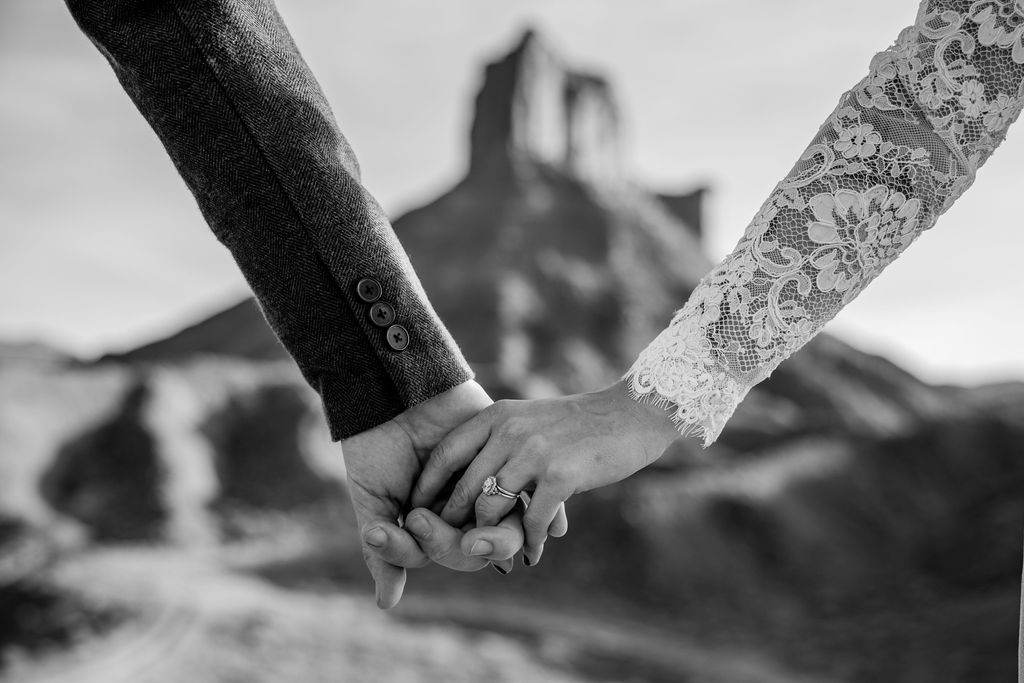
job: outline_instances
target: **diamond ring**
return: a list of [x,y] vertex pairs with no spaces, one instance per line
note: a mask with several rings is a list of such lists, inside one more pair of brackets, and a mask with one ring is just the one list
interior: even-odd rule
[[483,493],[487,495],[499,495],[511,499],[516,499],[520,496],[518,493],[514,493],[498,485],[496,477],[490,476],[486,478],[482,488]]

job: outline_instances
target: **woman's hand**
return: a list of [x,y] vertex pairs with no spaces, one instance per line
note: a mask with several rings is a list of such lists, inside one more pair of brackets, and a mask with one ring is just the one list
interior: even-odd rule
[[631,400],[622,381],[602,391],[550,399],[523,401],[499,401],[450,432],[432,452],[413,491],[413,505],[428,506],[454,474],[465,468],[440,516],[456,528],[470,520],[475,509],[477,526],[492,526],[514,507],[515,499],[481,493],[485,480],[493,475],[500,487],[513,493],[528,491],[532,496],[523,523],[526,536],[524,556],[528,564],[536,564],[542,552],[548,529],[563,502],[573,494],[620,481],[657,459],[678,435],[665,409]]

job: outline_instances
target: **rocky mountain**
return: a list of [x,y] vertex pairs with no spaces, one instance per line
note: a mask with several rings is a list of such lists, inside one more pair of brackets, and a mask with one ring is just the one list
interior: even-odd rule
[[[508,55],[488,66],[476,103],[466,178],[437,199],[394,220],[394,225],[434,304],[487,384],[506,393],[525,395],[591,388],[619,375],[645,341],[651,339],[710,266],[700,244],[702,188],[663,199],[636,186],[622,169],[617,106],[611,88],[602,78],[570,69],[531,31]],[[170,337],[108,359],[133,361],[180,360],[211,353],[262,360],[286,357],[254,306],[244,301]]]
[[619,376],[645,342],[651,339],[711,266],[700,245],[700,190],[668,203],[637,186],[629,177],[621,158],[618,109],[611,88],[601,77],[572,70],[531,31],[509,54],[487,66],[475,104],[467,176],[441,197],[395,220],[395,228],[437,310],[486,382],[508,393],[522,395],[592,389]]
[[183,329],[167,338],[159,339],[124,353],[104,355],[99,361],[134,362],[172,362],[185,360],[202,355],[214,355],[255,360],[282,360],[290,358],[263,317],[255,300],[246,299],[230,307]]
[[51,345],[40,342],[6,342],[0,341],[0,364],[7,364],[60,365],[70,363],[75,360],[73,356]]

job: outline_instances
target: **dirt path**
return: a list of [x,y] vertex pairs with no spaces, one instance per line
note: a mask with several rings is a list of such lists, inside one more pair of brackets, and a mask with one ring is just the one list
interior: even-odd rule
[[225,570],[214,561],[161,550],[99,552],[68,563],[56,576],[58,582],[115,605],[128,605],[140,615],[108,636],[42,663],[21,664],[0,680],[21,683],[154,683],[358,681],[553,681],[613,680],[718,683],[834,683],[793,674],[753,653],[709,648],[637,623],[601,621],[516,600],[482,603],[478,599],[408,597],[396,613],[381,613],[366,596],[341,593],[315,594],[280,589],[255,578]]
[[601,621],[532,603],[498,600],[483,607],[478,600],[464,600],[447,595],[442,601],[418,597],[407,598],[402,614],[426,621],[448,620],[466,627],[514,633],[528,633],[550,642],[558,643],[561,648],[583,654],[600,653],[604,658],[646,662],[666,672],[679,672],[682,680],[709,681],[735,683],[838,683],[818,677],[809,678],[784,669],[758,654],[738,650],[710,649],[705,645],[686,641],[680,636],[664,632],[637,622]]

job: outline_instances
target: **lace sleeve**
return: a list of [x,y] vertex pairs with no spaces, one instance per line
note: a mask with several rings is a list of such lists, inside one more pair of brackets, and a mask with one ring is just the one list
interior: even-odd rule
[[673,407],[673,418],[683,435],[703,437],[705,447],[714,441],[744,395],[812,337],[967,190],[979,169],[998,145],[1024,104],[1024,0],[923,0],[915,25],[904,29],[893,46],[873,58],[868,76],[846,93],[789,175],[779,183],[749,226],[735,249],[704,279],[669,325],[640,355],[626,376],[633,398]]

